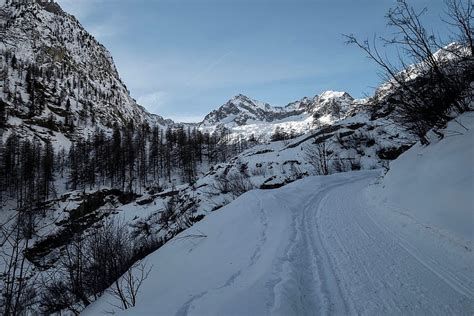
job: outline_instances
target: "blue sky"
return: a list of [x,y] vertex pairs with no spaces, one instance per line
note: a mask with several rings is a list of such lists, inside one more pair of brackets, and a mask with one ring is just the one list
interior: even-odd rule
[[[224,103],[233,96],[240,93],[274,105],[283,105],[306,96],[313,96],[327,90],[347,91],[355,97],[361,97],[366,93],[371,94],[380,81],[376,67],[355,48],[344,44],[343,33],[353,33],[363,38],[372,37],[374,32],[381,35],[387,34],[384,16],[388,9],[395,4],[395,0],[174,0],[57,0],[65,10],[75,15],[92,34],[111,51],[122,78],[135,98],[151,112],[180,121],[199,121],[206,114]],[[440,15],[443,9],[443,0],[411,0],[415,7],[428,7],[426,22],[429,28],[438,31]]]

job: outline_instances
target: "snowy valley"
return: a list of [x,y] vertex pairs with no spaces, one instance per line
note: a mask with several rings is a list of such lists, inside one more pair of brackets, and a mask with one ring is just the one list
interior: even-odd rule
[[[279,189],[250,191],[180,234],[144,261],[153,268],[145,281],[136,307],[127,313],[116,312],[120,315],[152,314],[157,310],[166,315],[266,315],[355,314],[463,314],[472,309],[474,268],[472,264],[473,218],[471,193],[474,187],[472,173],[457,174],[450,172],[453,163],[465,166],[470,164],[474,155],[474,117],[471,112],[458,119],[470,132],[452,121],[445,130],[451,133],[461,132],[463,136],[437,140],[427,148],[416,145],[401,156],[385,176],[380,170],[343,173],[329,176],[308,177]],[[110,303],[116,300],[108,294],[84,311],[86,316],[112,310]],[[458,181],[458,185],[451,188],[456,192],[457,207],[447,214],[445,202],[452,197],[452,192],[446,191],[445,183],[453,184]],[[425,187],[426,193],[406,186],[405,178],[418,179],[408,185]],[[424,173],[436,164],[440,173]]]
[[[200,123],[179,123],[149,112],[135,101],[120,77],[110,52],[55,2],[10,0],[0,4],[0,315],[16,315],[224,315],[469,315],[474,313],[474,167],[474,65],[471,29],[450,43],[432,43],[431,37],[407,38],[430,44],[414,51],[409,62],[396,69],[367,43],[348,38],[380,65],[388,78],[369,98],[356,99],[346,92],[328,91],[278,107],[239,94],[205,116]],[[399,14],[411,12],[399,2]]]

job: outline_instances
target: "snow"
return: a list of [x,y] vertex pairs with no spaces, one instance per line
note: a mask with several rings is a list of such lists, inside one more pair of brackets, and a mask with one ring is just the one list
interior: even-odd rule
[[[347,92],[327,91],[310,99],[306,97],[300,100],[290,103],[285,106],[272,106],[266,103],[257,101],[240,94],[234,97],[216,110],[208,114],[198,126],[201,131],[213,132],[220,129],[225,128],[230,132],[230,140],[235,141],[242,139],[248,139],[252,136],[263,141],[269,141],[277,128],[294,135],[301,135],[307,133],[316,125],[328,125],[347,118],[357,110],[361,108],[360,106],[368,101],[367,99],[355,100]],[[316,120],[312,117],[320,117]]]
[[[406,188],[407,199],[402,202],[426,216],[415,219],[396,210],[387,201],[378,201],[374,195],[384,191],[389,197],[399,184],[396,180],[408,175],[407,180],[416,180],[411,189],[417,185],[429,185],[435,195],[450,185],[458,183],[459,199],[472,203],[472,186],[465,182],[473,168],[463,160],[471,152],[472,133],[446,138],[425,148],[415,146],[397,161],[382,183],[378,183],[381,170],[342,173],[329,176],[309,177],[275,190],[258,190],[250,191],[180,234],[144,260],[153,269],[140,290],[137,305],[127,311],[114,310],[119,315],[268,315],[359,314],[369,315],[396,314],[416,314],[465,315],[474,313],[474,258],[472,249],[431,228],[429,224],[438,214],[425,214],[428,195],[416,201],[410,198],[410,188]],[[83,315],[95,315],[113,310],[114,298],[105,295],[86,309]],[[427,171],[418,165],[428,162],[434,167],[445,166],[452,162],[453,168],[427,178]],[[472,207],[470,212],[455,212],[457,219],[472,225]],[[472,127],[472,117],[466,116],[459,118],[466,127]],[[451,209],[443,209],[445,219],[453,213]],[[442,179],[449,174],[452,179]]]
[[347,94],[346,92],[342,92],[329,90],[324,92],[319,96],[322,99],[342,98],[345,94]]
[[383,182],[384,186],[376,194],[379,201],[391,204],[409,216],[413,217],[420,221],[457,239],[463,240],[471,245],[474,239],[474,201],[472,195],[474,191],[474,113],[467,113],[457,118],[458,122],[465,126],[468,130],[454,121],[450,122],[444,132],[446,135],[444,139],[440,140],[432,134],[432,145],[425,147],[418,144],[391,163],[391,168]]
[[[472,250],[474,218],[474,168],[474,122],[472,112],[461,116],[444,130],[446,137],[439,141],[433,133],[431,146],[416,145],[392,164],[389,172],[377,183],[381,171],[361,171],[322,177],[309,177],[276,190],[254,190],[238,198],[230,193],[213,192],[216,178],[225,172],[238,173],[243,165],[248,167],[248,180],[255,188],[265,184],[282,185],[311,174],[314,170],[305,159],[304,149],[312,143],[321,130],[319,124],[334,124],[328,142],[341,158],[357,162],[362,169],[379,168],[385,163],[378,154],[380,149],[413,143],[384,118],[372,120],[360,106],[369,100],[355,100],[345,92],[327,91],[311,99],[306,98],[277,108],[239,94],[198,125],[201,130],[216,130],[221,127],[229,127],[233,140],[253,134],[262,141],[267,140],[277,127],[301,136],[285,141],[257,145],[198,178],[195,185],[179,185],[179,197],[196,198],[195,215],[206,215],[205,219],[179,235],[145,260],[152,269],[140,292],[136,308],[118,314],[232,315],[381,314],[474,314],[474,259]],[[116,70],[110,53],[92,38],[81,40],[86,33],[77,21],[68,15],[61,17],[36,9],[23,18],[19,16],[9,30],[11,35],[0,47],[14,49],[21,61],[34,61],[37,55],[29,36],[29,29],[39,32],[41,44],[52,48],[59,41],[53,34],[61,29],[68,39],[61,44],[79,68],[78,73],[89,73],[88,86],[100,92],[117,91],[117,107],[95,97],[89,100],[83,98],[84,91],[77,88],[69,91],[72,113],[78,113],[91,100],[101,118],[116,120],[115,110],[126,118],[142,117],[141,121],[163,123],[162,118],[148,114],[131,99]],[[135,202],[123,205],[112,199],[96,212],[110,212],[131,225],[145,219],[156,237],[167,237],[179,226],[178,221],[167,228],[156,222],[169,199],[145,192],[142,201],[152,201],[143,205]],[[63,179],[57,179],[59,199],[52,204],[56,208],[43,220],[45,227],[35,241],[59,231],[62,227],[45,224],[67,219],[68,212],[78,207],[82,197],[79,191],[67,194]],[[12,127],[4,137],[14,130],[23,137],[48,134],[47,128],[28,123],[12,115],[8,122]],[[24,100],[28,99],[22,72],[8,68],[10,89]],[[84,311],[87,316],[113,310],[114,298],[106,295]],[[51,132],[55,150],[70,148],[71,141],[64,133]],[[98,127],[108,130],[102,123],[92,124],[85,123],[77,128],[79,136],[87,137]],[[13,201],[7,200],[4,205],[3,219],[13,214]],[[52,82],[48,89],[64,88],[71,77]],[[340,145],[345,138],[356,143],[357,149]],[[45,119],[54,112],[47,107],[39,117]],[[90,43],[92,48],[84,51],[83,44]],[[447,52],[439,58],[453,58]],[[19,105],[18,110],[26,111],[25,105]]]
[[249,98],[241,94],[240,94],[233,97],[230,102],[235,105],[238,106],[242,104],[243,104],[247,106],[253,106],[258,108],[262,110],[268,110],[272,107],[266,103]]

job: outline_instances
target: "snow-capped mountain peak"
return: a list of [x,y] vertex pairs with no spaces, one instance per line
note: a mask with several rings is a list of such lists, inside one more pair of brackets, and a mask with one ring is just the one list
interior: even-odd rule
[[235,107],[239,108],[244,111],[248,111],[252,112],[257,111],[271,111],[274,109],[273,108],[270,104],[256,100],[242,94],[238,94],[232,98],[224,105],[221,107]]
[[228,102],[231,104],[236,106],[249,107],[253,107],[258,108],[263,110],[267,110],[271,108],[269,104],[252,99],[242,94],[239,94],[235,96]]
[[252,121],[269,121],[268,113],[273,112],[273,108],[268,104],[254,100],[242,94],[238,94],[216,110],[213,111],[206,116],[201,124],[205,126],[217,125],[240,126]]
[[336,119],[340,119],[345,116],[352,106],[354,102],[354,98],[346,92],[330,91],[326,91],[321,94],[315,98],[314,106],[312,110],[313,117],[320,118],[326,116],[332,117],[332,120]]
[[329,90],[322,93],[318,96],[320,100],[341,99],[353,99],[347,92],[335,91]]
[[251,136],[245,134],[252,134],[255,136],[269,137],[277,127],[285,129],[289,127],[298,131],[298,133],[303,133],[308,130],[310,124],[314,118],[320,120],[324,123],[332,122],[343,118],[354,105],[354,99],[346,92],[327,91],[312,98],[305,97],[300,100],[292,102],[284,106],[272,106],[264,102],[257,101],[241,94],[235,96],[223,105],[206,116],[204,120],[200,124],[201,129],[208,130],[213,130],[225,128],[233,133],[242,136]]

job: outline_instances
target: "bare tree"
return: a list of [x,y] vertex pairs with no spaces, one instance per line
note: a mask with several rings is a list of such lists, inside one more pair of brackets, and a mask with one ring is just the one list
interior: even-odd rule
[[86,281],[91,258],[88,254],[86,248],[86,241],[84,238],[76,237],[64,248],[64,252],[55,270],[49,272],[47,276],[43,278],[43,292],[41,296],[41,307],[44,312],[49,313],[55,313],[60,311],[66,309],[79,316],[80,311],[91,303],[91,293],[86,285]]
[[[378,49],[376,36],[371,44],[368,40],[360,41],[353,35],[346,35],[347,43],[354,44],[364,51],[368,57],[374,61],[382,69],[384,77],[394,90],[398,92],[396,96],[388,100],[389,106],[393,108],[392,117],[394,121],[419,138],[422,143],[428,143],[426,136],[427,131],[434,127],[442,126],[451,117],[453,109],[459,113],[465,112],[469,109],[466,102],[474,68],[472,57],[459,54],[452,60],[445,60],[435,53],[442,46],[440,40],[426,31],[420,19],[427,10],[416,11],[408,5],[407,0],[398,0],[397,6],[389,11],[387,15],[388,24],[394,31],[394,36],[388,39],[379,38],[384,45],[394,45],[398,52],[398,60],[394,62]],[[457,0],[452,0],[452,18],[462,26],[467,26],[465,38],[472,38],[469,21],[464,21],[472,16],[472,12],[459,8]]]
[[332,160],[335,153],[330,144],[325,140],[323,140],[306,146],[304,149],[304,153],[306,161],[312,165],[315,169],[318,175],[328,175],[330,171],[330,161]]
[[9,316],[25,313],[28,308],[36,302],[35,297],[36,282],[32,277],[32,268],[24,255],[24,251],[29,247],[29,238],[25,238],[21,217],[17,214],[16,216],[12,217],[4,223],[0,225],[0,268],[2,268],[0,276],[0,287],[1,291],[0,304],[0,314]]
[[152,268],[153,267],[147,268],[145,263],[136,262],[131,268],[127,270],[124,275],[115,281],[114,284],[108,291],[111,295],[120,301],[120,306],[115,306],[123,310],[127,309],[136,305],[137,298],[139,290],[143,283],[147,278]]
[[241,165],[240,169],[237,173],[234,169],[229,168],[220,174],[215,177],[215,181],[211,186],[215,192],[210,193],[211,195],[226,194],[231,194],[235,198],[241,195],[250,190],[254,189],[254,184],[250,181],[247,169],[247,165]]
[[447,0],[446,3],[447,8],[446,17],[442,20],[446,23],[456,28],[458,32],[456,35],[458,41],[468,46],[470,50],[472,56],[474,56],[474,47],[473,30],[471,24],[471,22],[474,16],[474,6],[472,0]]
[[223,193],[221,194],[226,194],[231,192],[231,185],[230,181],[226,172],[216,175],[214,183],[212,185],[213,189],[219,193],[217,194]]
[[230,191],[234,198],[235,198],[255,188],[254,187],[254,186],[250,180],[248,175],[245,173],[240,172],[236,172],[228,175],[228,179],[230,184]]
[[[45,289],[41,301],[43,310],[48,313],[54,313],[66,308],[75,313],[87,306],[96,299],[134,264],[137,255],[134,251],[133,242],[127,226],[122,222],[111,219],[105,219],[100,226],[94,227],[85,237],[77,236],[64,248],[64,252],[56,269],[45,282]],[[58,297],[59,292],[63,293]]]

